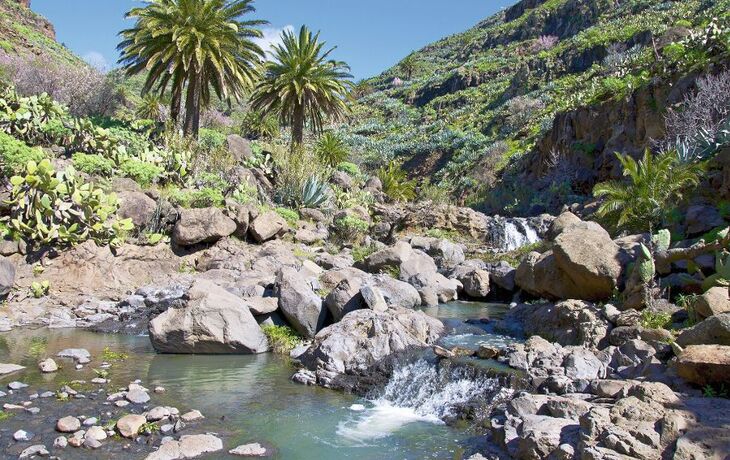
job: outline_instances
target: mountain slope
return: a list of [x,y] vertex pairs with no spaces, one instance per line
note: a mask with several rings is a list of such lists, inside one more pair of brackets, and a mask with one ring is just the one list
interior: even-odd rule
[[[339,128],[363,162],[375,165],[389,158],[399,158],[413,175],[429,177],[464,202],[493,211],[525,213],[537,203],[551,208],[586,193],[599,174],[576,189],[569,178],[541,181],[539,190],[536,183],[518,184],[519,191],[505,185],[524,175],[534,161],[562,163],[561,158],[583,156],[596,159],[614,155],[612,149],[642,150],[650,139],[663,136],[662,114],[667,106],[670,84],[683,77],[727,63],[727,54],[697,56],[680,49],[679,43],[692,32],[700,32],[712,16],[728,20],[729,0],[656,1],[652,0],[524,0],[463,33],[450,36],[413,54],[417,66],[410,81],[399,65],[360,85],[359,105],[349,125]],[[658,94],[659,99],[645,101],[639,125],[649,125],[648,135],[643,126],[640,133],[624,133],[622,142],[592,144],[587,133],[573,133],[570,142],[554,143],[549,139],[566,136],[555,132],[578,111],[608,104],[619,113],[629,111],[633,96],[642,90],[648,99]],[[606,131],[608,124],[596,119],[590,127],[597,132]],[[597,170],[607,165],[585,161],[585,170]]]

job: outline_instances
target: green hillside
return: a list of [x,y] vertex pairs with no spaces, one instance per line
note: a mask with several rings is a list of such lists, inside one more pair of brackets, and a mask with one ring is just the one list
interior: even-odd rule
[[[576,189],[565,179],[540,184],[542,191],[518,182],[515,190],[515,178],[525,174],[535,160],[545,161],[546,151],[556,146],[545,137],[564,134],[553,121],[580,108],[623,103],[645,88],[666,86],[685,75],[727,64],[727,44],[712,49],[699,43],[712,18],[717,17],[720,24],[727,24],[730,2],[723,0],[660,1],[656,0],[524,0],[462,33],[448,37],[414,53],[407,61],[358,86],[359,103],[351,122],[341,129],[364,163],[376,165],[385,159],[400,158],[412,175],[427,176],[465,203],[495,211],[529,212],[530,207],[551,200],[547,195],[560,193],[563,203],[588,193]],[[581,155],[598,158],[587,170],[600,170],[615,147],[625,147],[633,154],[644,149],[647,139],[628,139],[625,146],[599,141],[595,146],[576,136],[571,144],[554,154],[560,160]],[[666,100],[653,100],[651,117],[661,118]],[[502,184],[501,178],[510,176],[509,184]]]

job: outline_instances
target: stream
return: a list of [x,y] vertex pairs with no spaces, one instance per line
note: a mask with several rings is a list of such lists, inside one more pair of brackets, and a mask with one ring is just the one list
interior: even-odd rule
[[[464,427],[445,425],[441,419],[448,418],[453,407],[481,393],[497,391],[495,379],[474,380],[451,372],[447,375],[425,360],[416,360],[399,367],[380,395],[367,399],[323,389],[303,386],[290,382],[293,368],[287,359],[271,354],[234,356],[157,355],[147,337],[91,333],[83,330],[22,329],[0,335],[0,362],[21,364],[28,367],[24,372],[0,378],[3,389],[10,381],[21,380],[39,392],[58,389],[62,382],[96,377],[92,368],[100,360],[105,348],[128,355],[128,359],[114,363],[110,371],[109,391],[139,378],[149,388],[164,386],[166,393],[153,396],[153,405],[170,405],[185,411],[198,408],[207,418],[194,428],[195,433],[215,432],[224,440],[225,451],[241,444],[259,442],[277,450],[274,458],[295,460],[376,459],[461,459],[468,447],[476,447],[481,439]],[[464,321],[500,317],[507,307],[495,304],[454,302],[424,311],[443,320],[452,330],[443,341],[444,345],[476,348],[481,344],[502,345],[515,340],[489,332],[488,324]],[[23,429],[41,434],[59,418],[74,412],[58,403],[58,413],[43,412],[41,417],[19,415],[0,422],[0,444],[4,447],[15,442],[10,439],[14,430]],[[70,361],[56,358],[62,369],[55,374],[45,375],[38,372],[37,361],[66,348],[85,348],[91,352],[93,363],[78,371]],[[63,458],[104,458],[102,454],[68,447]],[[33,444],[53,445],[54,433],[33,440]],[[235,458],[224,453],[205,458]],[[131,452],[124,458],[144,458]]]

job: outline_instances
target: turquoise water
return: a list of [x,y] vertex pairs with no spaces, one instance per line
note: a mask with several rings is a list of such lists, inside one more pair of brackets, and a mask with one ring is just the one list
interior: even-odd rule
[[[223,439],[226,451],[243,443],[258,442],[276,448],[276,459],[306,460],[439,459],[461,459],[466,446],[474,443],[473,433],[443,424],[430,413],[398,406],[383,400],[371,401],[325,389],[302,386],[289,381],[294,369],[287,359],[270,354],[251,356],[224,356],[156,355],[147,337],[97,334],[79,330],[55,330],[39,329],[14,331],[0,335],[0,361],[26,365],[28,370],[0,379],[1,387],[14,379],[31,384],[34,391],[57,390],[63,381],[95,378],[93,368],[100,363],[105,348],[128,354],[128,359],[114,364],[110,371],[112,383],[107,386],[110,391],[139,378],[146,387],[164,386],[167,392],[153,396],[152,405],[172,405],[183,411],[198,409],[207,417],[203,423],[187,430],[183,434],[215,432]],[[43,375],[37,371],[37,361],[70,347],[88,349],[92,355],[92,363],[78,372],[70,361],[55,359],[65,367],[57,374]],[[496,315],[502,306],[455,303],[429,312],[435,316],[461,320]],[[0,440],[20,428],[41,431],[33,426],[39,419],[24,415],[0,422]],[[44,413],[43,423],[51,427],[56,418],[83,410],[83,401],[59,402],[57,413]],[[62,458],[106,458],[102,455],[85,450],[66,448]],[[125,452],[123,458],[144,458],[142,453]],[[50,447],[56,434],[51,433],[41,441]],[[217,454],[205,458],[233,458],[226,454]]]

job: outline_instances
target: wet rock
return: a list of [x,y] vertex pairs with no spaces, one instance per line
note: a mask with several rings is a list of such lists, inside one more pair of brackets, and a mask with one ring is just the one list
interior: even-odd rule
[[289,228],[286,220],[273,210],[260,215],[251,223],[249,231],[255,241],[262,243],[282,236],[288,232]]
[[161,445],[157,451],[147,456],[145,460],[171,460],[193,458],[200,456],[207,453],[217,452],[223,449],[223,444],[221,439],[209,434],[194,435],[182,436],[179,441],[172,440]]
[[252,443],[250,444],[242,445],[235,448],[236,449],[229,450],[229,454],[237,456],[254,457],[265,457],[270,456],[273,454],[259,443]]
[[477,351],[476,356],[481,359],[492,359],[499,355],[499,349],[492,347],[481,345]]
[[62,449],[66,447],[67,447],[68,443],[67,437],[63,436],[59,436],[54,440],[53,447],[56,448]]
[[8,259],[0,255],[0,298],[8,295],[13,287],[15,283],[16,269],[14,264]]
[[28,432],[24,430],[17,430],[13,435],[13,439],[17,442],[27,442],[33,439],[34,435],[33,433]]
[[32,458],[37,456],[44,457],[51,455],[44,445],[34,445],[23,450],[20,454],[18,458],[21,459]]
[[123,417],[118,420],[116,424],[116,428],[120,435],[126,438],[133,438],[137,436],[142,426],[146,423],[146,419],[143,415],[131,414]]
[[327,310],[323,305],[322,299],[313,290],[311,285],[304,276],[291,267],[283,267],[277,275],[277,286],[279,301],[279,308],[287,320],[298,333],[308,338],[312,337],[324,326],[327,315]]
[[108,438],[106,431],[102,427],[98,426],[92,426],[85,432],[84,438],[87,442],[91,440],[99,442],[104,440]]
[[140,389],[134,389],[126,392],[125,398],[130,402],[136,404],[144,404],[150,401],[150,397],[147,392]]
[[52,373],[58,371],[58,366],[55,361],[51,358],[47,358],[47,359],[40,362],[39,365],[39,369],[44,373]]
[[13,381],[8,384],[8,388],[11,390],[18,390],[23,389],[28,387],[28,385],[24,383],[17,381]]
[[691,345],[684,349],[678,358],[675,367],[678,375],[687,381],[701,386],[708,385],[716,385],[727,384],[730,373],[730,346],[714,345]]
[[236,232],[237,227],[236,223],[231,219],[225,215],[221,209],[210,207],[212,208],[189,209],[181,210],[180,219],[176,224],[173,233],[173,241],[180,246],[189,246],[201,243],[208,243],[217,241]]
[[201,420],[205,418],[201,412],[197,410],[192,410],[182,415],[181,415],[180,419],[184,422],[189,423],[195,421]]
[[148,411],[146,415],[147,421],[152,422],[160,421],[165,418],[170,416],[170,411],[167,407],[158,406]]
[[81,427],[81,423],[79,419],[75,417],[71,416],[67,416],[62,418],[58,420],[56,426],[56,430],[62,433],[72,433],[78,431]]
[[77,364],[88,364],[91,360],[91,354],[85,349],[66,349],[59,352],[56,356],[60,357],[73,359]]
[[187,291],[181,300],[175,305],[153,319],[149,324],[150,339],[156,350],[163,353],[260,353],[268,351],[268,341],[246,304],[244,300],[228,292],[210,281],[198,279]]

